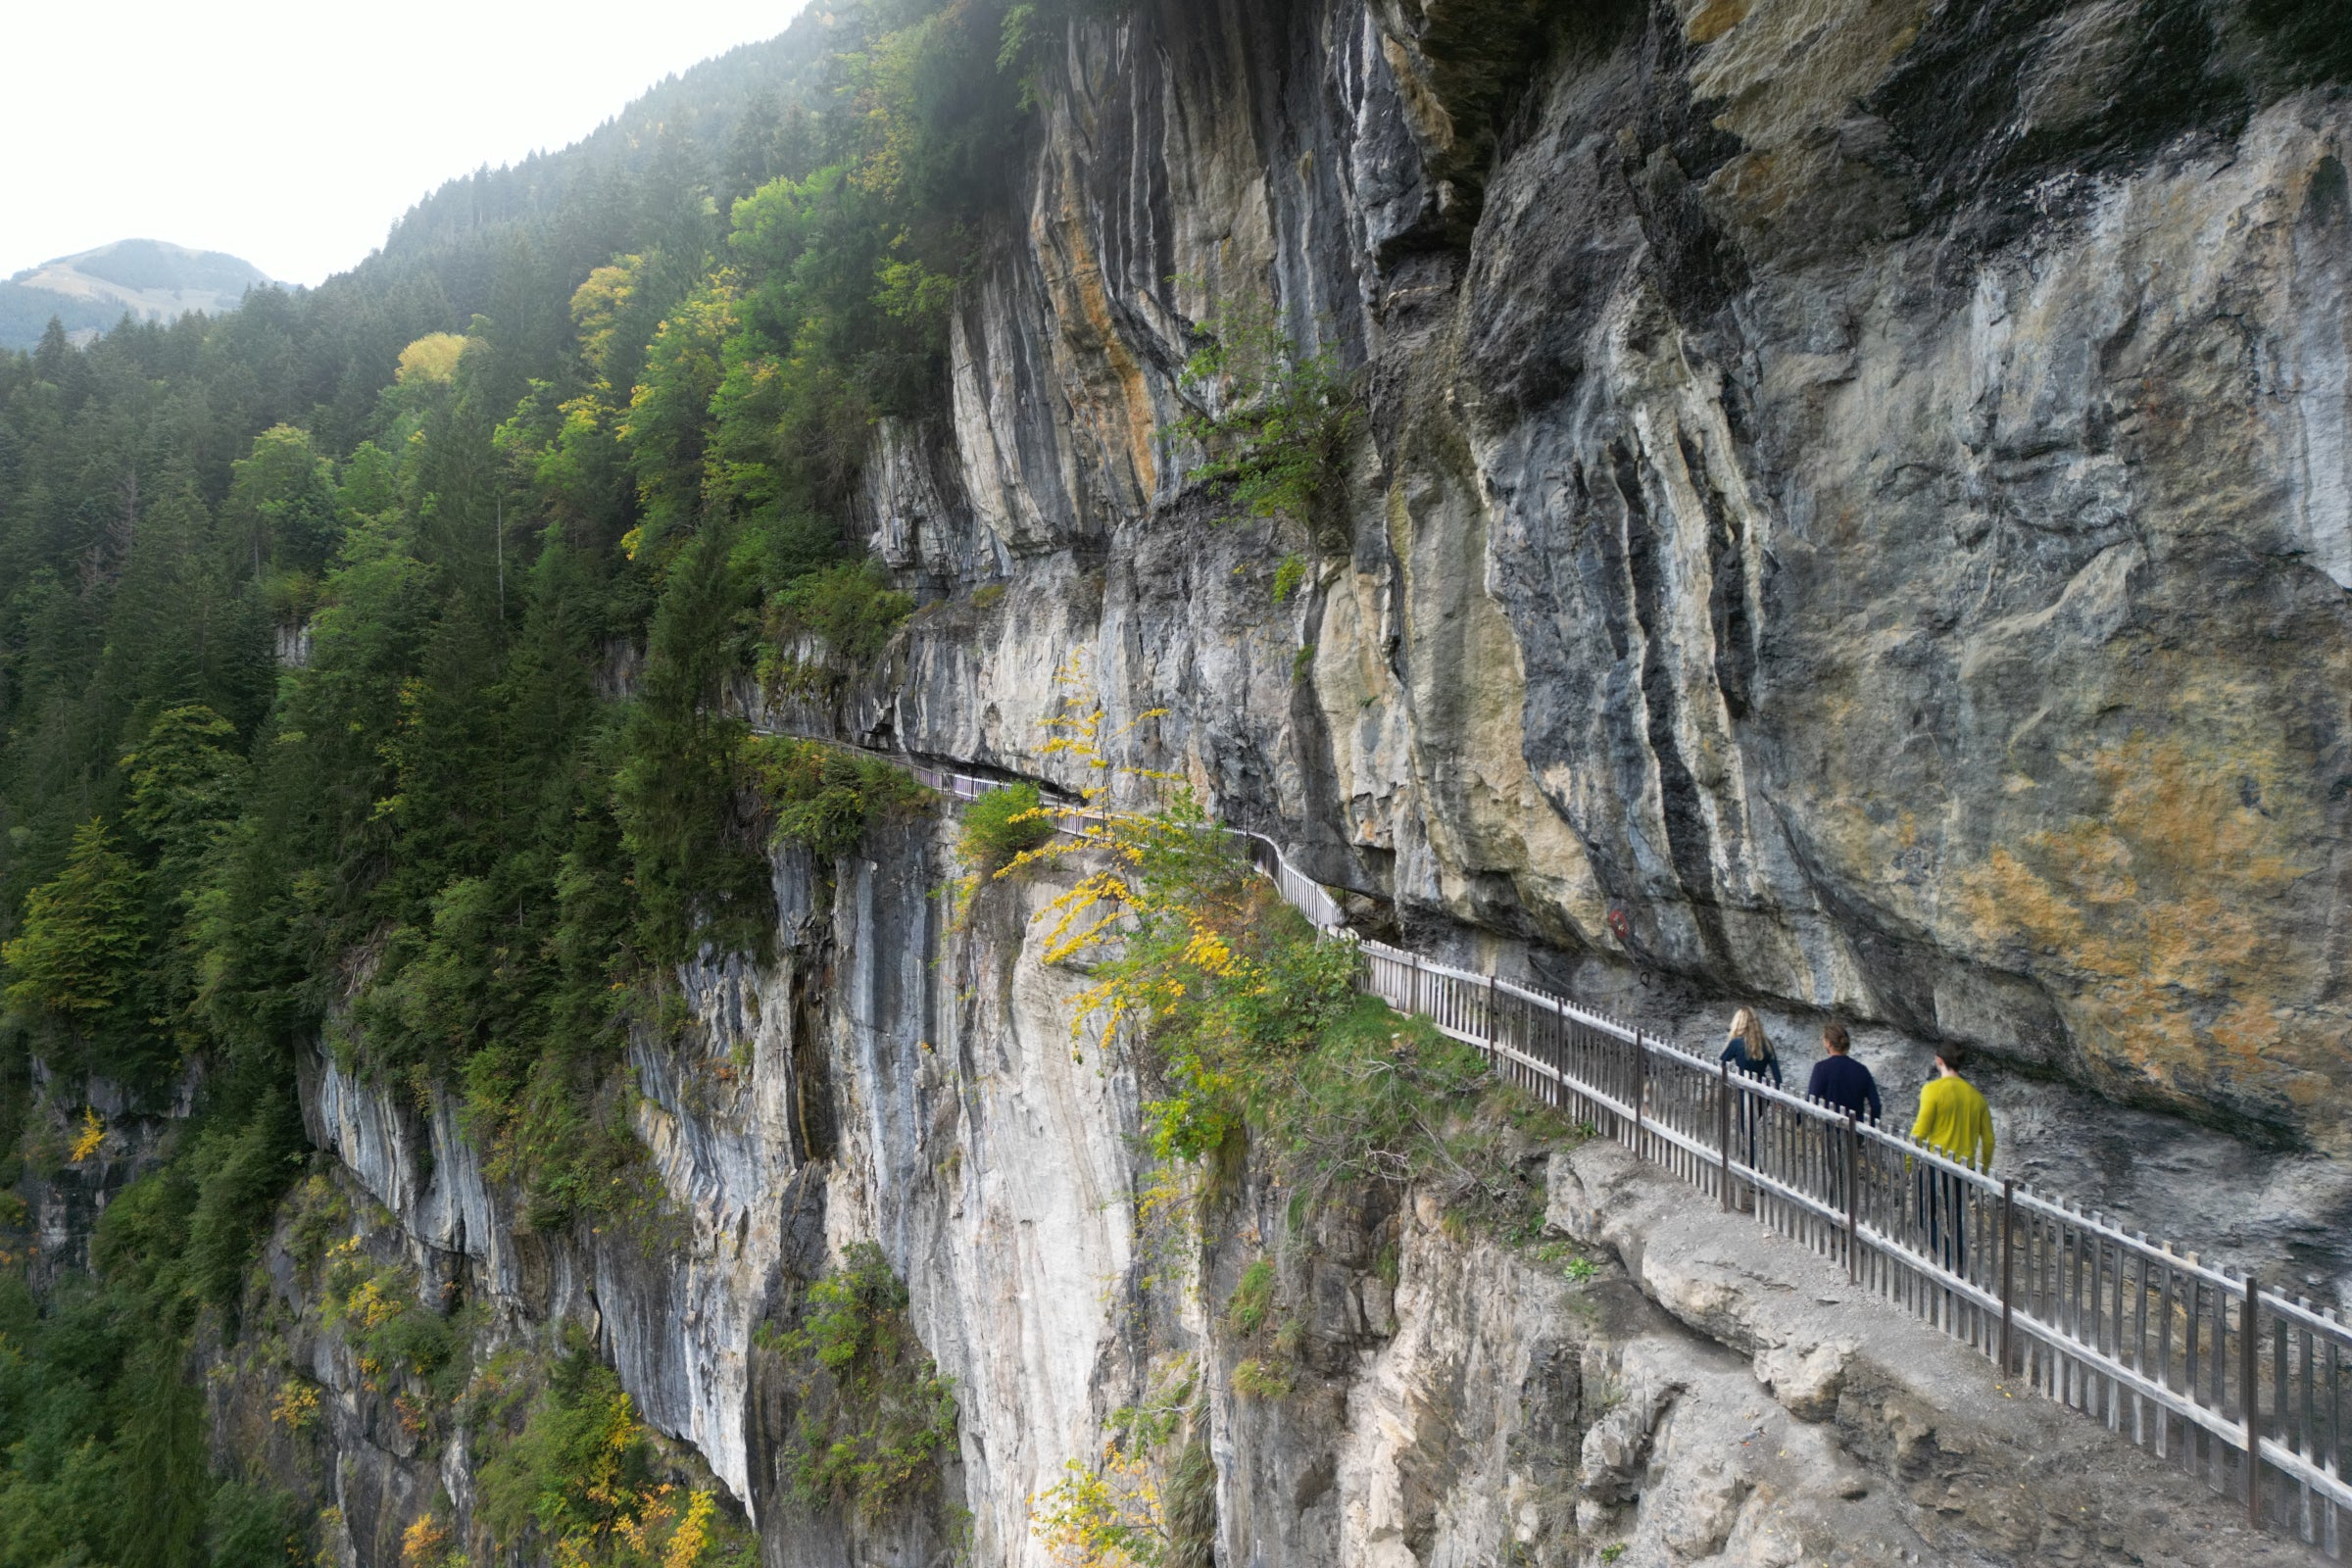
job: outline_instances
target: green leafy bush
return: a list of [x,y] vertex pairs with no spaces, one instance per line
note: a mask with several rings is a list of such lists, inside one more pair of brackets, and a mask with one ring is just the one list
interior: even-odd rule
[[955,1442],[957,1416],[951,1381],[940,1377],[906,1319],[907,1293],[877,1246],[862,1242],[846,1248],[841,1266],[812,1284],[799,1325],[774,1342],[801,1410],[787,1461],[795,1494],[809,1508],[848,1507],[867,1521],[881,1520],[916,1499],[936,1479],[940,1451]]
[[715,1487],[680,1486],[678,1467],[665,1458],[612,1371],[599,1362],[585,1341],[575,1335],[564,1355],[541,1377],[532,1361],[509,1354],[490,1364],[469,1398],[469,1416],[482,1432],[477,1515],[504,1550],[538,1540],[556,1562],[594,1568],[752,1568],[758,1549],[746,1529],[717,1509]]
[[1113,899],[1128,912],[1117,945],[1094,948],[1096,981],[1080,1002],[1081,1014],[1132,1032],[1165,1090],[1145,1105],[1146,1131],[1155,1156],[1173,1167],[1222,1158],[1246,1136],[1274,1151],[1298,1203],[1312,1203],[1338,1183],[1433,1182],[1470,1213],[1516,1235],[1541,1204],[1519,1172],[1531,1139],[1571,1140],[1574,1131],[1556,1115],[1506,1087],[1479,1052],[1355,992],[1358,954],[1352,943],[1320,937],[1220,834],[1206,832],[1197,804],[1182,796],[1167,811],[1114,818],[1104,841],[1122,871],[1082,886],[1072,898]]
[[1307,564],[1303,556],[1293,554],[1285,557],[1278,564],[1271,586],[1271,598],[1276,605],[1285,604],[1306,578]]
[[978,874],[993,874],[1020,855],[1050,842],[1057,831],[1053,817],[1047,812],[1037,785],[1020,783],[993,790],[966,806],[963,812],[961,848],[966,866]]
[[934,798],[904,769],[874,758],[820,743],[781,737],[750,737],[744,742],[741,766],[746,781],[762,803],[771,819],[770,842],[804,845],[823,863],[853,854],[871,827],[880,821],[927,808]]
[[[870,563],[846,563],[814,570],[794,580],[771,600],[765,626],[768,643],[763,669],[768,685],[803,691],[820,690],[837,684],[872,662],[915,608],[911,596],[890,589],[880,568]],[[821,643],[821,651],[813,661],[799,661],[784,654],[782,648],[808,636]]]
[[[1180,381],[1197,406],[1171,428],[1206,455],[1193,476],[1218,496],[1229,517],[1287,518],[1306,528],[1319,547],[1331,548],[1346,538],[1338,508],[1348,457],[1363,426],[1362,402],[1353,384],[1331,353],[1308,355],[1279,327],[1270,305],[1254,304],[1232,307],[1211,318],[1203,332],[1204,344],[1187,363]],[[1278,567],[1276,602],[1288,596]],[[1302,561],[1289,587],[1304,576]]]

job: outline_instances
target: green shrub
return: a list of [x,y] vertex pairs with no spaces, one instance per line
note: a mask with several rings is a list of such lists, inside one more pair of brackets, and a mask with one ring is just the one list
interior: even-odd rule
[[527,1360],[509,1355],[494,1361],[479,1382],[468,1414],[482,1429],[477,1516],[503,1550],[536,1538],[555,1549],[543,1555],[579,1568],[686,1568],[757,1562],[749,1533],[715,1507],[715,1487],[680,1486],[698,1480],[664,1459],[613,1371],[598,1362],[584,1339],[574,1334],[565,1354],[541,1379]]
[[446,1407],[459,1396],[470,1370],[466,1323],[449,1320],[418,1299],[416,1277],[406,1267],[377,1267],[360,1251],[358,1239],[350,1239],[329,1250],[321,1321],[339,1328],[358,1357],[365,1378],[393,1390],[412,1377],[419,1383],[426,1407]]
[[[1286,518],[1304,526],[1322,549],[1337,546],[1346,536],[1337,510],[1348,455],[1363,425],[1362,399],[1331,354],[1306,355],[1278,325],[1271,306],[1244,304],[1221,312],[1207,322],[1204,344],[1186,365],[1180,382],[1200,406],[1172,426],[1174,433],[1200,447],[1207,456],[1193,477],[1211,488],[1234,517]],[[1277,603],[1287,596],[1286,563],[1277,572]],[[1289,587],[1304,576],[1301,560]]]
[[792,843],[807,847],[823,863],[851,855],[876,822],[927,808],[933,797],[906,772],[882,760],[822,744],[780,737],[751,737],[744,742],[742,771],[770,815],[770,844]]
[[981,874],[992,874],[1022,854],[1052,841],[1056,831],[1054,818],[1046,811],[1040,791],[1035,784],[1020,783],[990,791],[964,808],[961,844],[963,858],[969,869]]
[[1116,947],[1096,951],[1095,983],[1079,1002],[1083,1014],[1137,1028],[1165,1093],[1145,1104],[1146,1133],[1154,1154],[1171,1165],[1230,1158],[1241,1137],[1255,1137],[1276,1153],[1296,1203],[1311,1204],[1338,1183],[1434,1182],[1473,1216],[1515,1234],[1542,1205],[1520,1171],[1533,1139],[1573,1139],[1563,1119],[1506,1087],[1480,1053],[1355,992],[1358,954],[1352,942],[1323,939],[1219,835],[1198,831],[1199,808],[1182,799],[1169,812],[1113,820],[1113,858],[1131,869],[1118,884],[1082,887],[1078,895],[1115,899],[1131,914]]
[[812,1284],[799,1326],[775,1342],[801,1409],[787,1460],[795,1495],[808,1508],[847,1507],[868,1522],[881,1520],[917,1498],[936,1478],[940,1452],[956,1439],[956,1408],[950,1380],[940,1377],[906,1321],[907,1293],[875,1244],[858,1242],[846,1249],[841,1267]]
[[792,582],[771,599],[766,631],[772,644],[786,644],[804,636],[815,637],[825,646],[817,669],[787,661],[771,664],[770,676],[796,686],[822,685],[827,675],[837,678],[872,662],[915,608],[911,596],[890,589],[880,567],[871,563],[845,563],[807,573]]
[[1304,557],[1297,554],[1287,556],[1279,563],[1272,582],[1271,597],[1276,606],[1283,604],[1296,592],[1306,576],[1307,564]]
[[636,1499],[654,1488],[653,1450],[637,1421],[634,1405],[612,1370],[599,1363],[584,1344],[576,1344],[555,1366],[518,1434],[484,1445],[490,1451],[478,1470],[481,1516],[500,1545],[514,1545],[535,1530],[554,1543],[583,1542],[610,1536]]

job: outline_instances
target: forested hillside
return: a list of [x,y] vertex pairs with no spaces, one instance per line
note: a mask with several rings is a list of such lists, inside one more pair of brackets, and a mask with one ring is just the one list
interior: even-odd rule
[[[382,254],[313,292],[264,291],[229,316],[122,328],[77,351],[54,328],[34,352],[0,357],[0,867],[8,1171],[138,1149],[90,1244],[93,1281],[38,1265],[0,1280],[0,1562],[275,1563],[304,1533],[272,1494],[208,1480],[190,1345],[237,1336],[237,1295],[263,1227],[305,1162],[294,1057],[317,1032],[394,1082],[459,1086],[467,1127],[549,1228],[639,1201],[643,1152],[622,1127],[616,1061],[627,1017],[662,1004],[663,967],[707,943],[755,950],[767,941],[763,808],[863,808],[859,783],[750,746],[709,700],[797,623],[855,647],[906,613],[844,537],[848,498],[873,418],[920,412],[942,383],[943,324],[980,206],[1000,194],[1023,127],[1027,40],[1060,22],[1051,6],[880,0],[815,19],[662,88],[580,149],[456,182],[402,220]],[[647,650],[628,702],[609,678],[637,645]]]

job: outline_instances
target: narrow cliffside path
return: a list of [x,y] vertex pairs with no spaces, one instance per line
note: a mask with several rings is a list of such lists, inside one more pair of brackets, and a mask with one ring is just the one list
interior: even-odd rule
[[[1743,1080],[1571,1002],[1355,936],[1340,904],[1264,835],[1225,828],[1320,934],[1355,942],[1364,956],[1359,988],[1487,1053],[1499,1073],[1533,1095],[1608,1126],[1612,1137],[1554,1160],[1552,1222],[1571,1235],[1611,1246],[1649,1297],[1712,1338],[1755,1355],[1757,1378],[1802,1419],[1829,1419],[1849,1378],[1875,1401],[1840,1417],[1867,1449],[1903,1453],[1906,1473],[1922,1469],[1915,1427],[1943,1430],[1942,1453],[1977,1457],[1938,1472],[1952,1498],[1933,1505],[2000,1540],[2019,1536],[2018,1504],[1985,1470],[2015,1470],[2013,1485],[2055,1513],[2080,1491],[2079,1512],[2104,1520],[2128,1517],[2131,1499],[2172,1492],[2160,1454],[2239,1505],[2252,1525],[2333,1545],[2339,1510],[2352,1508],[2335,1450],[2352,1338],[2335,1311],[2262,1293],[2259,1280],[2197,1262],[2198,1252],[2123,1230],[2077,1206],[1961,1165],[1818,1102]],[[1724,1210],[1753,1209],[1762,1228],[1694,1221],[1710,1244],[1763,1250],[1777,1271],[1821,1269],[1783,1242],[1846,1264],[1845,1288],[1814,1298],[1828,1312],[1771,1306],[1798,1288],[1779,1281],[1760,1297],[1707,1284],[1719,1257],[1694,1270],[1653,1268],[1637,1211],[1652,1219],[1702,1211],[1710,1192]],[[892,757],[920,782],[962,805],[1007,783]],[[2037,1392],[2098,1420],[2134,1454],[2072,1422],[2015,1415],[2019,1391]],[[2227,1560],[2273,1560],[2249,1534]],[[1061,811],[1062,831],[1082,833],[1093,812]],[[1600,1194],[1639,1192],[1642,1203],[1599,1201]],[[2222,1537],[2248,1534],[2216,1519]]]

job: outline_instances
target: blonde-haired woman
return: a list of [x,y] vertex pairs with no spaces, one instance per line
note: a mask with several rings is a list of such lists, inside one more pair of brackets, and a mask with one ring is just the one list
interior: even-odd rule
[[1782,1066],[1754,1010],[1743,1006],[1735,1013],[1720,1059],[1730,1063],[1734,1071],[1759,1078],[1769,1076],[1775,1087],[1781,1087],[1783,1080]]
[[[1743,1006],[1736,1011],[1721,1056],[1734,1073],[1759,1079],[1769,1076],[1776,1089],[1782,1085],[1782,1067],[1754,1010]],[[1742,1093],[1738,1095],[1739,1118],[1744,1127],[1747,1167],[1756,1169],[1760,1125],[1768,1114],[1774,1113],[1770,1105],[1757,1103],[1760,1098]],[[1752,1186],[1740,1195],[1740,1207],[1744,1211],[1752,1208],[1756,1198]]]

